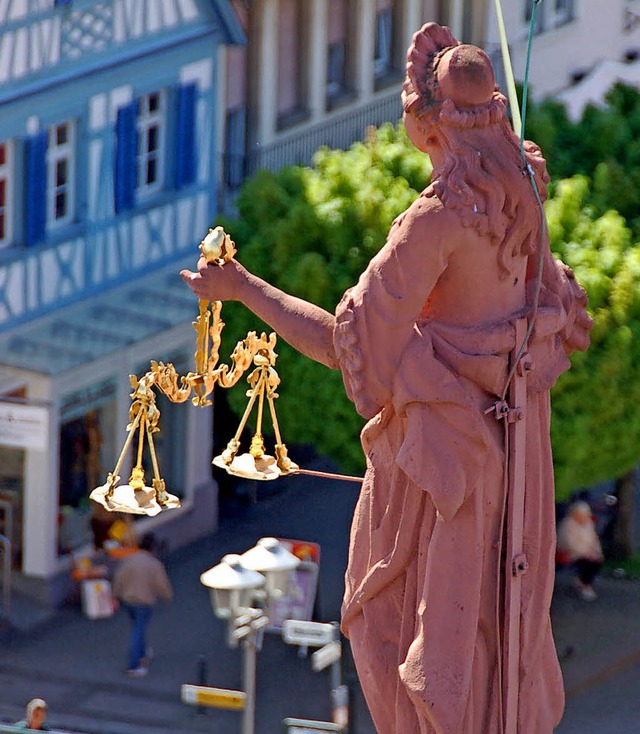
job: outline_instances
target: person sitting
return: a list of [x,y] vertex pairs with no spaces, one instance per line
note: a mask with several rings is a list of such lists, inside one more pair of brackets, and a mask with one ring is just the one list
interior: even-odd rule
[[18,722],[13,726],[19,729],[24,729],[42,731],[50,731],[49,727],[45,724],[47,713],[47,704],[42,698],[34,698],[26,705],[25,719]]
[[566,517],[559,523],[557,546],[558,554],[566,558],[568,562],[572,564],[576,571],[580,594],[583,599],[589,601],[595,600],[597,596],[592,583],[600,571],[604,558],[602,548],[596,530],[589,504],[583,501],[578,501],[571,505]]

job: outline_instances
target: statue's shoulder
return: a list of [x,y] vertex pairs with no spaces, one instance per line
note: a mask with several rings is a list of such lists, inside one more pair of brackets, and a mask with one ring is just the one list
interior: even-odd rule
[[460,228],[462,224],[459,214],[454,210],[445,206],[441,199],[434,193],[432,189],[428,188],[420,194],[404,214],[403,226],[419,234],[428,234],[430,238],[434,238],[441,234],[448,234]]
[[445,256],[449,255],[458,239],[452,235],[461,229],[460,217],[446,208],[437,196],[430,196],[423,193],[403,212],[395,219],[391,227],[387,241],[387,247],[392,249],[410,247],[418,244],[424,254],[426,246],[433,253],[439,252]]

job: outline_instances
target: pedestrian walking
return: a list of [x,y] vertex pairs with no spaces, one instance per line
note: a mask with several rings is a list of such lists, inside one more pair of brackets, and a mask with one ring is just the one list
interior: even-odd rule
[[148,665],[153,652],[147,644],[147,631],[154,606],[158,599],[170,601],[173,595],[172,587],[163,564],[152,553],[156,541],[152,533],[147,533],[141,538],[138,551],[122,560],[114,575],[113,584],[113,592],[131,619],[131,631],[128,666],[125,672],[131,677],[142,677],[148,673]]
[[27,703],[25,714],[25,718],[15,724],[15,728],[42,731],[50,731],[50,729],[45,723],[47,712],[47,702],[40,698],[34,698]]

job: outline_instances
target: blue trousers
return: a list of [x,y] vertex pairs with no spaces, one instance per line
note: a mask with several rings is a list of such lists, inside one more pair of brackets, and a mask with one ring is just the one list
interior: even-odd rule
[[152,611],[152,607],[145,605],[135,605],[124,603],[122,605],[126,610],[130,618],[132,623],[129,654],[129,662],[128,669],[134,669],[141,665],[141,660],[145,655],[147,647],[146,642],[146,634]]

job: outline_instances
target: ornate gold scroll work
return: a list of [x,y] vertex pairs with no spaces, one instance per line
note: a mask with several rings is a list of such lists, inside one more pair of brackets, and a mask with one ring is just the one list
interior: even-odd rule
[[[200,300],[198,316],[193,323],[196,334],[196,350],[194,356],[194,370],[181,377],[172,363],[152,361],[150,370],[141,378],[129,376],[133,391],[125,442],[113,472],[109,473],[105,484],[93,490],[90,497],[108,510],[139,514],[154,515],[164,510],[181,506],[178,497],[168,493],[159,468],[152,434],[159,431],[160,413],[155,401],[154,389],[158,389],[172,402],[181,403],[192,397],[193,404],[200,407],[212,405],[209,397],[217,384],[224,388],[232,387],[254,365],[248,379],[250,387],[247,393],[249,401],[237,432],[221,456],[214,458],[215,464],[238,476],[255,479],[268,480],[296,471],[298,467],[288,458],[286,446],[282,441],[274,405],[280,380],[274,367],[276,359],[276,336],[249,332],[244,340],[238,342],[231,355],[231,366],[219,363],[219,352],[224,324],[221,318],[222,302]],[[235,244],[220,226],[211,230],[199,246],[209,263],[222,267],[236,252]],[[237,457],[242,433],[256,401],[258,405],[257,427],[248,453]],[[262,433],[264,401],[268,404],[276,440],[275,458],[266,454]],[[127,453],[138,433],[136,459],[127,485],[120,485],[120,473]],[[145,442],[148,448],[153,472],[151,487],[146,484],[143,462]]]

